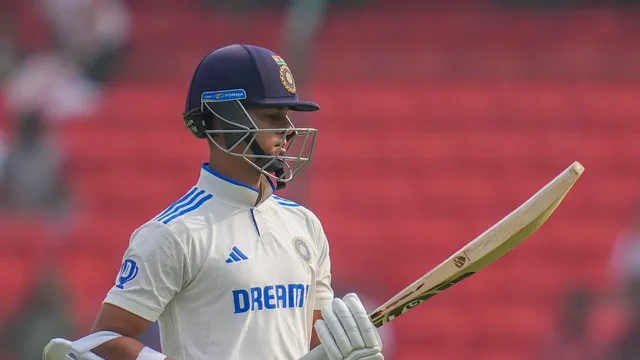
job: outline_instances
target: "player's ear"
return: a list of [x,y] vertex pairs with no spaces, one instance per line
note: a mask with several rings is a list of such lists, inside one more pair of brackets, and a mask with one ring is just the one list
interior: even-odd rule
[[[220,130],[221,128],[219,121],[216,121],[216,119],[214,115],[209,111],[205,110],[202,114],[202,115],[206,130]],[[210,141],[209,137],[214,138],[219,142],[221,138],[224,138],[219,134],[213,133],[209,133],[209,136],[207,136],[208,141]]]
[[[218,146],[225,148],[226,147],[225,142],[225,136],[219,133],[209,133],[206,137],[207,142],[210,148],[218,148]],[[219,122],[212,119],[209,119],[207,125],[207,130],[220,130],[221,126]],[[214,143],[215,140],[215,145]]]

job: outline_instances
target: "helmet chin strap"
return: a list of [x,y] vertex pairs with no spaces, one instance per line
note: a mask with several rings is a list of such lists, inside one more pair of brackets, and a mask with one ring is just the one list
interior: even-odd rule
[[[277,178],[280,178],[285,174],[283,169],[284,165],[282,161],[277,160],[268,165],[264,170],[268,172],[273,172]],[[252,152],[256,155],[262,156],[266,154],[255,141],[250,143],[250,148]],[[281,190],[286,187],[286,183],[281,181],[276,181],[276,190]],[[271,161],[266,159],[256,159],[256,164],[260,167],[264,166],[265,163]]]

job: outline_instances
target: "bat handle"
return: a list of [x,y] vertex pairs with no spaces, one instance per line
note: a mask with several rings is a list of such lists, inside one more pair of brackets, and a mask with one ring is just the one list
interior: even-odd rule
[[300,358],[299,360],[329,360],[329,359],[325,351],[324,347],[320,345],[311,350],[311,351]]

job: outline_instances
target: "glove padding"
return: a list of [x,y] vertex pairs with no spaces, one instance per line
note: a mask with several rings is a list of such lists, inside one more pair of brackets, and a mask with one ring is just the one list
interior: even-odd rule
[[364,307],[356,294],[351,293],[346,295],[343,299],[334,299],[331,304],[322,309],[323,320],[317,320],[315,324],[316,332],[327,355],[330,360],[385,360],[381,353],[382,345],[379,334],[368,316]]

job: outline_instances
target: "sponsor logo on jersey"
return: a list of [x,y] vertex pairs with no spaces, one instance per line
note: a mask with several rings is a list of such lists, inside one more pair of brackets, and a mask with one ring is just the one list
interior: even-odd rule
[[303,308],[309,291],[309,285],[299,284],[289,284],[287,285],[270,285],[263,287],[253,287],[249,289],[241,289],[232,291],[234,306],[234,312],[236,314],[249,312],[288,308]]
[[130,259],[126,259],[122,264],[116,287],[120,289],[124,289],[124,284],[132,280],[137,276],[139,269],[135,261]]

